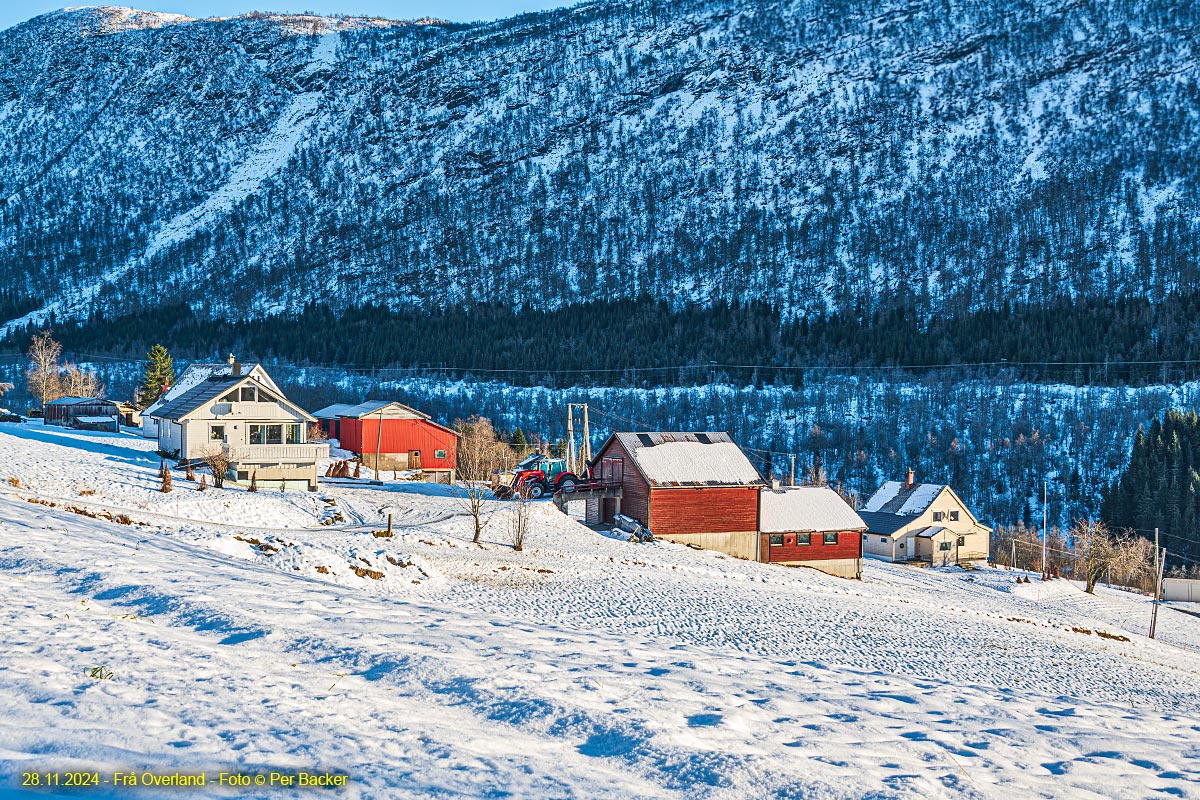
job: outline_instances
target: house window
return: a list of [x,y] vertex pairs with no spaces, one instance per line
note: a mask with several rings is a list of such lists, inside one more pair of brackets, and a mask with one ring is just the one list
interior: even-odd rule
[[770,546],[782,546],[784,543],[784,536],[781,534],[771,534],[769,538],[769,542]]
[[796,533],[796,545],[811,545],[811,533]]
[[210,427],[210,441],[216,441],[223,442],[225,434],[225,425],[214,425]]
[[965,536],[959,536],[956,543],[959,548],[965,546]]
[[823,537],[823,543],[826,545],[836,545],[838,542],[838,533],[836,532],[824,532]]
[[255,444],[260,445],[265,443],[265,426],[260,424],[251,424],[249,427],[249,443],[253,445]]
[[952,550],[952,543],[949,541],[944,541],[939,543],[939,551],[946,552]]
[[959,521],[959,511],[949,511],[949,517],[950,521]]
[[944,512],[933,512],[933,522],[942,522],[945,516]]
[[447,450],[435,450],[435,458],[440,459],[447,459]]
[[302,442],[301,435],[302,426],[298,424],[289,424],[285,427],[287,428],[287,435],[286,444],[298,444]]
[[283,424],[266,425],[266,444],[283,444]]
[[235,390],[220,398],[220,402],[226,403],[230,403],[237,402],[239,397],[238,392]]
[[886,537],[880,537],[880,542],[885,544],[888,542],[888,538]]
[[240,400],[243,402],[255,402],[256,399],[254,386],[243,386],[240,390]]

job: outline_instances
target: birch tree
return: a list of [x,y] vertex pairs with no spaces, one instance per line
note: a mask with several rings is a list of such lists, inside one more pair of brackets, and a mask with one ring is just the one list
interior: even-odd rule
[[27,371],[27,383],[30,394],[40,399],[43,415],[47,403],[63,395],[61,385],[61,371],[58,359],[62,350],[61,345],[52,338],[49,331],[34,335],[30,348],[27,353],[29,360]]

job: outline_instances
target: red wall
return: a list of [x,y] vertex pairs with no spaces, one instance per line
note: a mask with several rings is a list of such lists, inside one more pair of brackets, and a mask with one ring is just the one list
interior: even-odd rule
[[853,559],[862,557],[862,534],[855,531],[840,531],[838,537],[838,543],[833,545],[824,545],[823,540],[823,532],[811,532],[812,545],[795,545],[795,533],[783,533],[785,546],[769,546],[769,534],[761,534],[761,546],[760,553],[767,555],[767,560],[774,562],[797,562],[839,559]]
[[[423,419],[383,419],[381,436],[379,432],[380,419],[357,419],[342,417],[340,421],[340,442],[342,448],[361,455],[374,454],[378,437],[380,444],[379,453],[384,454],[397,454],[417,450],[421,451],[421,465],[423,469],[456,468],[457,435]],[[447,454],[445,459],[435,458],[435,451],[442,448]]]
[[651,487],[649,494],[649,518],[647,526],[653,534],[670,535],[697,533],[757,531],[759,487],[723,487],[669,488]]

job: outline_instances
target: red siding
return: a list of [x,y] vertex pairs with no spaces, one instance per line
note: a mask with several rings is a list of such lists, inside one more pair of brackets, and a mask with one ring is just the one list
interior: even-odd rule
[[783,533],[785,545],[771,547],[769,543],[771,534],[761,534],[761,553],[767,553],[767,560],[774,562],[799,562],[838,559],[856,559],[862,557],[862,534],[856,531],[841,531],[838,535],[838,544],[825,545],[823,541],[823,532],[811,532],[811,545],[795,545],[796,533]]
[[758,527],[758,505],[759,487],[723,487],[667,488],[654,487],[650,489],[648,529],[655,535],[668,535],[756,531]]
[[[375,454],[378,439],[380,454],[399,454],[416,450],[421,452],[421,466],[425,469],[443,469],[456,468],[457,435],[423,419],[383,419],[381,435],[379,429],[380,421],[376,419],[340,418],[341,447],[360,455]],[[434,455],[438,449],[446,451],[446,458],[438,459]]]
[[634,466],[632,460],[619,442],[614,438],[610,444],[593,459],[593,463],[599,463],[599,459],[603,457],[622,458],[624,462],[622,486],[621,513],[634,519],[647,527],[648,493],[648,486]]

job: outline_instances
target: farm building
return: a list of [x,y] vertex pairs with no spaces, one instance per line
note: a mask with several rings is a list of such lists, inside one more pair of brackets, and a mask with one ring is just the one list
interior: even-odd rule
[[810,567],[830,574],[848,578],[860,578],[862,569],[862,541],[867,525],[841,496],[824,485],[764,489],[761,494],[758,561]]
[[[620,512],[644,525],[655,537],[697,546],[752,560],[757,558],[758,502],[763,479],[738,446],[723,432],[662,432],[644,433],[620,432],[610,435],[592,460],[593,470],[602,469],[606,475],[620,475],[621,485]],[[602,514],[606,522],[611,522],[611,505]]]
[[915,561],[939,566],[967,561],[986,560],[989,552],[991,528],[981,523],[952,489],[945,484],[916,484],[910,469],[904,482],[888,481],[872,496],[859,513],[868,527],[864,540],[864,554],[892,561]]
[[127,403],[98,398],[63,397],[47,403],[44,414],[45,424],[87,429],[116,430],[118,424],[132,427],[140,424],[140,412],[133,406]]
[[443,483],[453,483],[455,476],[458,437],[455,431],[433,421],[428,415],[397,402],[380,400],[365,402],[338,412],[337,433],[341,448],[357,455],[367,467],[383,470],[421,470],[427,480]]
[[312,413],[323,431],[328,438],[340,440],[341,436],[340,429],[340,417],[355,408],[355,404],[344,404],[340,403],[330,405]]

